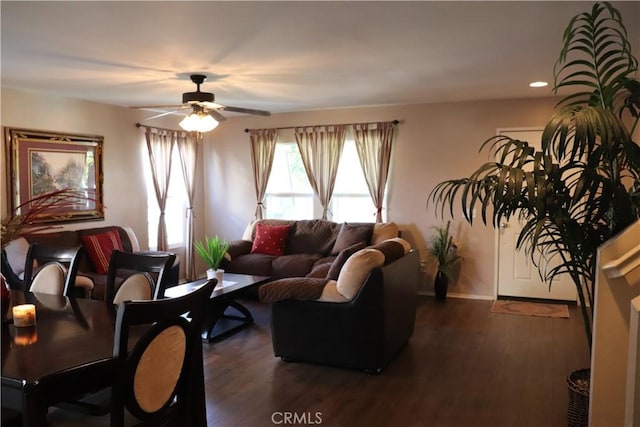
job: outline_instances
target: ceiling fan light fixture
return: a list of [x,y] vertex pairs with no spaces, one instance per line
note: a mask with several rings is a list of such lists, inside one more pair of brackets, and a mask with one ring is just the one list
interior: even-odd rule
[[214,129],[218,126],[219,122],[214,119],[211,115],[201,112],[193,112],[187,116],[179,123],[180,127],[189,132],[195,131],[200,132],[208,132]]

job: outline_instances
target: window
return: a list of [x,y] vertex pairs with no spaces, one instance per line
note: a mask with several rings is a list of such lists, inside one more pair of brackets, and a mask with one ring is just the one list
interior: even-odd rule
[[[322,214],[322,208],[309,183],[297,145],[293,143],[277,143],[275,151],[272,169],[265,195],[266,218],[289,219],[305,219],[320,218]],[[375,209],[367,188],[354,141],[346,139],[336,178],[333,195],[328,214],[328,219],[338,222],[375,222]]]
[[376,209],[370,195],[361,166],[356,147],[355,141],[351,140],[346,140],[344,145],[342,154],[339,165],[330,208],[331,219],[337,222],[375,222]]
[[[171,170],[168,193],[165,211],[165,220],[167,227],[167,233],[168,245],[173,248],[183,246],[185,242],[186,216],[186,210],[188,206],[188,202],[182,173],[178,148],[175,144],[172,151],[172,157]],[[157,249],[157,243],[158,221],[160,213],[158,205],[151,172],[149,164],[147,159],[145,170],[146,170],[147,198],[148,238],[149,248],[153,249]]]
[[314,194],[305,172],[299,151],[295,143],[277,143],[275,150],[273,164],[264,199],[267,218],[288,219],[308,219],[314,217]]

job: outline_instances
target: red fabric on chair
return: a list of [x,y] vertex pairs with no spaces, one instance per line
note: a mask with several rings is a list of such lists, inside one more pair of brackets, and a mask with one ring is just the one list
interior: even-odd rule
[[255,235],[250,253],[261,253],[276,256],[280,256],[284,255],[284,252],[286,241],[290,226],[289,225],[275,226],[261,224],[257,224]]
[[111,230],[106,232],[97,234],[81,236],[82,241],[92,262],[97,273],[102,274],[106,274],[108,270],[109,262],[112,253],[114,249],[123,250],[123,246],[119,235],[116,230]]

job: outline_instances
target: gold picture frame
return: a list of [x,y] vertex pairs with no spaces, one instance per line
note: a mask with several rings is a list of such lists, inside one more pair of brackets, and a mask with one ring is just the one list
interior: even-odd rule
[[39,195],[62,189],[71,189],[78,194],[79,198],[59,209],[38,215],[33,223],[55,223],[100,220],[104,220],[102,156],[104,136],[72,134],[5,127],[5,142],[7,169],[8,174],[7,181],[11,212],[22,214],[21,210],[28,209],[28,202]]

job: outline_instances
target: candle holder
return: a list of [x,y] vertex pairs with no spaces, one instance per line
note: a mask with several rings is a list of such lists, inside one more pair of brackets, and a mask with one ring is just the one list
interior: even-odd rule
[[36,313],[34,304],[23,304],[12,307],[13,322],[15,327],[28,327],[32,326],[36,324]]
[[37,330],[35,326],[24,327],[16,328],[16,332],[14,338],[14,344],[24,346],[36,343],[38,339]]

